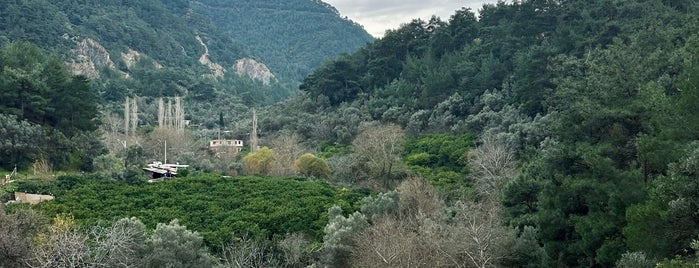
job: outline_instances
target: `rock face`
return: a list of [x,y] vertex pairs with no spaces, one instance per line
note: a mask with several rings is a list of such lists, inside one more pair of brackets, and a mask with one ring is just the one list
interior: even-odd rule
[[269,70],[267,66],[262,63],[258,62],[253,59],[247,58],[238,59],[233,67],[238,75],[242,76],[244,75],[256,80],[260,81],[267,86],[273,79],[276,79],[273,73]]
[[137,51],[131,49],[126,53],[121,53],[121,58],[122,60],[126,65],[129,69],[136,64],[137,61],[141,59],[141,54]]
[[[121,53],[121,57],[122,61],[126,64],[127,68],[131,69],[138,61],[142,59],[147,58],[147,56],[135,50],[131,49],[126,53]],[[163,66],[154,60],[152,60],[153,67],[156,69],[160,69],[164,67]]]
[[113,70],[116,69],[114,64],[110,58],[108,51],[101,45],[93,39],[87,38],[77,44],[76,50],[74,48],[75,59],[68,63],[73,73],[79,75],[84,75],[91,79],[99,78],[99,68],[107,67]]
[[209,52],[208,48],[200,36],[196,35],[196,40],[204,47],[205,51],[202,55],[199,60],[199,63],[208,67],[212,72],[211,76],[215,78],[222,77],[224,73],[224,68],[220,65],[216,63],[211,61],[209,58]]

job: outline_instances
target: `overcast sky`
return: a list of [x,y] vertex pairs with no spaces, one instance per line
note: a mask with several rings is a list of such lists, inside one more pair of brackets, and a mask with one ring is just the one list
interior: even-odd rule
[[407,23],[416,18],[428,19],[433,15],[437,15],[444,21],[448,21],[449,17],[457,10],[463,7],[469,7],[476,13],[484,3],[497,3],[497,0],[322,0],[337,8],[342,16],[346,16],[352,20],[364,26],[365,30],[375,37],[381,37],[387,29],[395,29],[399,27],[401,23]]

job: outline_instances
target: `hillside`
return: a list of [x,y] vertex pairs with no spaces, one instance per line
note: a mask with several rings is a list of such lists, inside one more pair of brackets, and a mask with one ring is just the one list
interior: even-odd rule
[[[78,4],[72,1],[5,1],[0,4],[0,44],[6,44],[12,41],[28,41],[59,55],[70,64],[74,72],[98,81],[98,89],[106,100],[117,100],[132,94],[143,96],[161,96],[184,95],[200,90],[194,86],[200,81],[211,83],[228,94],[233,93],[227,88],[236,87],[240,96],[249,91],[254,94],[248,102],[260,103],[285,97],[295,90],[295,84],[314,68],[341,53],[351,52],[372,39],[361,27],[339,16],[331,6],[319,1],[304,0],[291,2],[285,1],[162,1],[158,0],[140,1],[95,1]],[[239,82],[249,78],[260,85]],[[254,87],[264,87],[259,94]]]
[[[363,151],[364,143],[375,143],[378,135],[389,141],[400,131],[407,136],[405,150],[396,153],[409,168],[440,187],[451,189],[461,185],[473,190],[473,197],[460,197],[456,203],[477,200],[478,205],[469,209],[500,215],[497,226],[515,228],[523,253],[515,247],[490,251],[487,256],[500,260],[473,264],[512,267],[651,267],[659,263],[695,263],[699,228],[697,220],[697,105],[697,54],[699,46],[697,6],[687,1],[520,1],[484,6],[478,18],[470,10],[460,10],[447,19],[413,20],[353,54],[342,56],[311,73],[300,86],[304,94],[260,116],[271,119],[261,124],[285,131],[293,131],[332,156],[340,148],[350,147],[348,156],[331,158],[337,178],[349,177],[358,182],[390,181],[402,175],[396,165],[393,174],[378,166],[375,170],[347,159],[366,157],[372,164],[387,147],[375,147],[378,151]],[[407,150],[441,134],[478,136],[475,145],[457,159],[467,174],[449,173],[440,164],[444,158]],[[382,221],[365,231],[386,236],[352,248],[370,255],[372,246],[397,238],[381,232],[387,228],[401,228]],[[507,245],[507,231],[491,226],[487,237],[502,235],[501,246]],[[446,152],[456,152],[444,141],[425,147]],[[430,242],[405,240],[404,248]],[[380,259],[367,257],[365,266],[380,263]],[[483,236],[466,232],[462,237]],[[417,234],[431,234],[428,229]],[[375,122],[368,129],[366,122]]]
[[353,52],[373,39],[360,26],[345,19],[339,19],[339,13],[331,6],[321,1],[298,0],[288,1],[275,0],[263,1],[248,0],[230,1],[202,0],[197,2],[196,9],[236,40],[243,40],[252,55],[268,65],[273,72],[282,74],[296,81],[300,81],[312,70],[326,62],[330,56],[333,58],[342,52]]
[[[70,74],[56,55],[47,55],[30,43],[14,42],[0,48],[0,88],[0,129],[0,175],[19,165],[18,181],[1,186],[0,198],[8,199],[15,189],[58,194],[54,201],[34,206],[54,218],[49,222],[22,204],[0,208],[0,226],[0,235],[22,243],[6,246],[14,255],[0,255],[0,266],[39,265],[81,256],[90,264],[127,262],[133,267],[166,266],[327,267],[696,267],[699,262],[699,6],[690,1],[631,0],[578,0],[556,1],[524,0],[485,5],[478,15],[465,8],[444,19],[414,20],[359,49],[328,61],[304,78],[292,99],[278,93],[289,84],[273,82],[257,91],[263,81],[239,78],[227,72],[220,78],[203,77],[218,60],[211,33],[194,39],[200,49],[192,62],[198,69],[168,67],[159,60],[142,60],[131,67],[109,71],[92,85],[84,76]],[[142,166],[166,157],[170,162],[189,165],[176,179],[147,185]],[[72,113],[72,102],[93,110],[104,108],[91,101],[91,85],[102,97],[119,103],[105,108],[118,111],[98,118],[94,112]],[[202,17],[239,12],[234,5],[200,0],[197,7],[216,7]],[[286,17],[291,6],[281,11],[262,3],[240,1],[239,6]],[[296,6],[306,14],[334,14],[333,8],[318,6]],[[180,98],[155,98],[188,91],[183,118]],[[80,42],[87,52],[100,52],[92,41]],[[63,172],[80,171],[66,177],[54,176],[51,166]],[[183,127],[186,115],[201,126]],[[247,60],[239,64],[263,71],[261,66]],[[113,248],[106,237],[128,242]],[[231,196],[213,200],[203,197],[209,193]],[[241,44],[241,56],[256,52]],[[245,147],[214,147],[227,142]],[[71,101],[51,102],[48,98],[63,97]],[[62,251],[65,244],[74,245],[73,251]],[[119,256],[104,248],[126,253]]]

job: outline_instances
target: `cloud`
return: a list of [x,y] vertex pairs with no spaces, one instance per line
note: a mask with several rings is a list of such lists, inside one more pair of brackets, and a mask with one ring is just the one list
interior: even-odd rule
[[324,0],[336,7],[341,14],[364,26],[369,33],[376,37],[382,36],[386,30],[398,28],[403,23],[407,23],[416,18],[429,19],[432,15],[436,15],[446,21],[455,11],[463,7],[467,7],[477,12],[481,8],[484,3],[496,3],[498,0]]

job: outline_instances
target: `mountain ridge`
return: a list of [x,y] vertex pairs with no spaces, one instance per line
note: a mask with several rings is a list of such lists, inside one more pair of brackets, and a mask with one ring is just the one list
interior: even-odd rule
[[[296,0],[292,3],[285,1],[218,1],[160,0],[112,2],[104,1],[76,4],[70,1],[33,0],[29,1],[0,3],[0,40],[0,44],[7,44],[13,41],[28,41],[59,56],[70,65],[78,65],[78,73],[85,74],[93,80],[136,79],[140,85],[130,85],[128,91],[116,95],[163,95],[157,92],[172,92],[165,88],[154,90],[147,88],[151,81],[141,81],[137,72],[158,73],[179,72],[183,77],[172,80],[185,87],[191,86],[204,76],[215,80],[221,90],[232,86],[229,80],[251,79],[265,86],[270,84],[270,76],[285,89],[272,100],[288,96],[311,70],[342,53],[352,52],[373,39],[357,24],[340,17],[336,9],[321,1]],[[244,59],[251,59],[265,67],[257,70],[270,70],[269,74],[248,76],[255,70],[236,70],[236,63]],[[109,62],[105,62],[104,53],[85,53],[86,41],[93,48],[102,47],[109,55]],[[199,60],[208,48],[207,63],[202,65]],[[133,50],[141,56],[126,60]],[[145,59],[150,64],[137,64]],[[116,75],[105,75],[104,72],[112,72]],[[226,79],[224,72],[233,75]],[[104,88],[97,91],[110,91]]]

